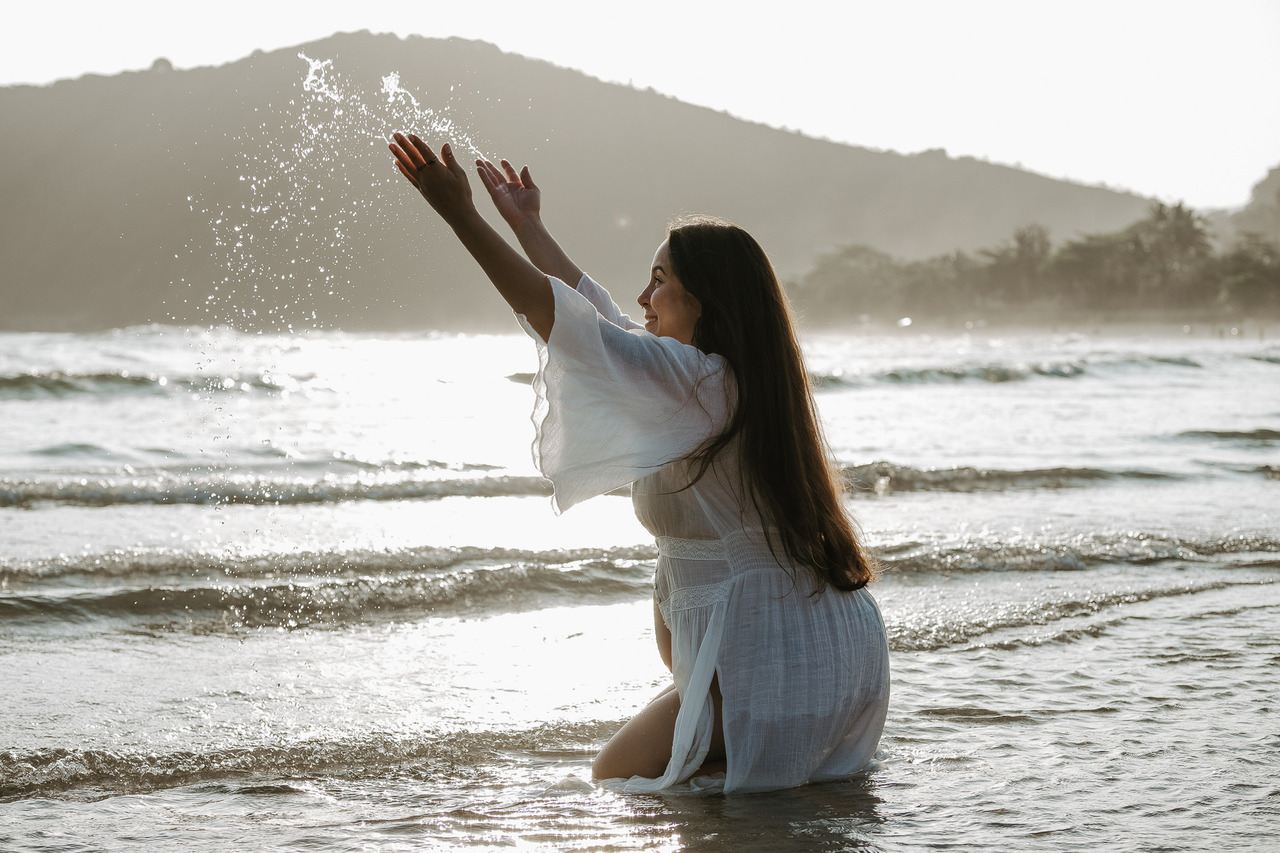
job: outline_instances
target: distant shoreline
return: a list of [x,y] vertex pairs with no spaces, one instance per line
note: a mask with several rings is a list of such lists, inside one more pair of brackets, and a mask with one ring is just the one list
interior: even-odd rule
[[799,323],[803,334],[838,334],[843,332],[882,335],[949,335],[966,333],[987,336],[1023,333],[1074,334],[1121,339],[1141,337],[1171,339],[1237,339],[1241,341],[1280,341],[1280,317],[1209,317],[1181,312],[1150,312],[1126,311],[1108,315],[1100,315],[1094,312],[1062,313],[1055,316],[1029,312],[1001,314],[981,318],[924,316],[901,318],[911,320],[909,325],[882,318],[818,321],[801,317]]

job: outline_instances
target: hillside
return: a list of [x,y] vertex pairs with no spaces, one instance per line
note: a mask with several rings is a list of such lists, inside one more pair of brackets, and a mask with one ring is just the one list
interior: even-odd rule
[[[0,89],[0,184],[5,202],[0,213],[0,329],[95,329],[149,322],[220,322],[275,327],[297,324],[376,329],[485,327],[506,321],[506,311],[423,203],[395,174],[382,140],[392,129],[451,125],[485,154],[530,163],[544,194],[544,217],[577,260],[628,302],[639,288],[667,218],[678,211],[705,211],[735,220],[756,234],[785,278],[801,275],[826,251],[857,242],[907,259],[994,245],[1028,222],[1042,224],[1054,240],[1122,227],[1145,214],[1146,199],[935,152],[906,156],[811,139],[515,55],[480,42],[399,37],[361,32],[249,57],[222,67],[175,71],[162,59],[149,71]],[[303,89],[309,66],[298,53],[333,63],[319,70],[327,87]],[[395,71],[404,90],[383,81]]]

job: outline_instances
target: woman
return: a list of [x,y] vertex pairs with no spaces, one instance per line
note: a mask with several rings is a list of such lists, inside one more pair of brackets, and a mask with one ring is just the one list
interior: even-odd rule
[[540,193],[528,172],[477,160],[478,175],[528,257],[523,257],[483,220],[473,204],[465,171],[446,144],[439,159],[418,137],[396,134],[392,149],[398,168],[452,228],[538,343],[535,462],[554,485],[556,510],[631,483],[637,516],[658,540],[654,631],[674,683],[621,729],[599,753],[592,770],[596,778],[627,778],[626,791],[656,791],[712,771],[723,771],[725,793],[780,788],[852,775],[871,761],[884,724],[889,686],[886,635],[878,609],[866,589],[874,570],[839,502],[784,296],[764,252],[745,231],[718,220],[702,219],[675,225],[655,255],[648,285],[638,298],[646,323],[634,323],[568,258],[540,221]]

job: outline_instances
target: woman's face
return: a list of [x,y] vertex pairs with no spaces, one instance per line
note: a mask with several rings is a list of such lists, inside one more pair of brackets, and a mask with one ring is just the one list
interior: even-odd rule
[[668,242],[664,240],[655,255],[648,285],[638,298],[638,302],[645,310],[645,328],[652,334],[673,338],[685,344],[692,344],[695,324],[701,315],[701,306],[697,299],[688,293],[679,280],[673,275]]

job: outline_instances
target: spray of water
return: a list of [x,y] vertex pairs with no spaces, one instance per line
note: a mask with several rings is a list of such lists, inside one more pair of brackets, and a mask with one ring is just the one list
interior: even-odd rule
[[[273,358],[306,343],[295,335],[332,328],[340,316],[357,316],[371,301],[367,269],[374,239],[403,232],[403,225],[393,221],[408,190],[385,148],[393,131],[412,131],[433,139],[450,139],[458,149],[486,158],[466,125],[466,112],[454,102],[453,88],[438,106],[424,106],[394,71],[381,78],[380,90],[363,89],[344,80],[331,61],[297,54],[306,67],[296,91],[283,103],[255,107],[252,120],[232,137],[231,193],[225,183],[206,195],[197,189],[186,200],[197,222],[187,248],[197,268],[214,269],[213,281],[181,281],[182,304],[170,310],[171,320],[197,321],[183,332],[199,352],[196,368],[206,385],[192,390],[203,406],[205,476],[214,481],[229,470],[231,438],[244,430],[217,387],[224,377],[260,370],[277,372]],[[242,331],[257,332],[256,343],[250,344]],[[213,511],[222,511],[221,501],[214,501]]]
[[424,106],[394,71],[382,77],[380,91],[365,91],[344,81],[330,59],[314,59],[300,52],[297,57],[307,65],[297,94],[281,107],[255,108],[255,122],[235,135],[237,200],[213,202],[198,192],[187,196],[189,211],[208,223],[208,233],[189,242],[188,252],[211,252],[216,276],[209,285],[189,290],[208,291],[181,313],[198,315],[208,327],[226,325],[259,331],[288,333],[332,326],[334,313],[359,313],[363,299],[362,261],[371,255],[367,236],[393,227],[386,199],[404,191],[385,146],[393,132],[407,129],[433,139],[447,140],[478,157],[486,157],[465,123],[464,111],[453,104],[453,87],[442,106]]

